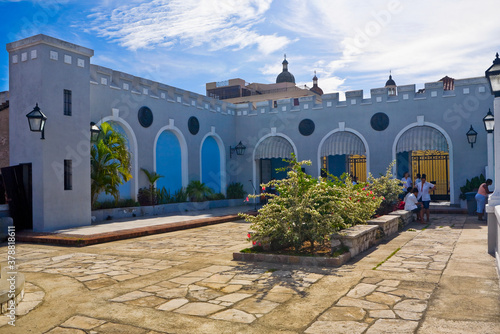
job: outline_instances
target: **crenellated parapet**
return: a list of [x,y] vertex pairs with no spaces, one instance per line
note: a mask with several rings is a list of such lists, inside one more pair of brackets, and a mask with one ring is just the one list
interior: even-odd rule
[[236,115],[237,106],[229,103],[168,85],[122,72],[113,70],[102,66],[94,65],[90,65],[90,84],[101,89],[108,89],[118,91],[122,94],[130,94],[158,100],[163,100],[167,103],[176,103],[184,106],[221,114],[226,115]]

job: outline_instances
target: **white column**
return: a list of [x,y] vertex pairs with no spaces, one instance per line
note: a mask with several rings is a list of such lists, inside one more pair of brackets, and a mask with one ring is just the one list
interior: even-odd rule
[[[495,206],[500,205],[500,117],[495,117],[495,127],[496,131],[493,132],[494,136],[494,142],[497,145],[489,145],[495,148],[491,148],[494,152],[494,184],[495,188],[493,193],[489,196],[489,200],[486,206],[488,233],[488,253],[495,254],[498,250],[498,244],[499,232],[498,225],[499,223],[496,218],[495,211]],[[500,97],[494,97],[494,104],[493,113],[497,115],[496,111],[499,111],[498,115],[500,116]],[[490,170],[490,157],[489,159],[490,149],[488,147],[488,170]]]
[[493,133],[487,133],[487,155],[488,163],[487,174],[487,178],[493,179],[493,183],[495,181],[494,168],[494,141],[493,143],[494,137],[493,139],[494,135]]
[[[492,206],[500,205],[500,117],[496,117],[495,118],[495,127],[496,131],[494,131],[494,143],[497,143],[494,148],[494,152],[495,180],[494,184],[495,186],[493,194],[490,195],[489,200],[489,205]],[[495,96],[494,100],[494,104],[493,113],[496,114],[496,110],[500,110],[500,98]],[[500,111],[498,115],[500,116]]]

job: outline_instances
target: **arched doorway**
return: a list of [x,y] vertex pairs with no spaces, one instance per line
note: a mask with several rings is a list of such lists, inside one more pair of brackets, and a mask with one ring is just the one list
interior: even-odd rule
[[277,171],[276,169],[285,167],[289,164],[282,159],[292,159],[292,153],[296,153],[294,147],[290,141],[284,137],[277,135],[261,139],[254,150],[254,159],[256,175],[255,176],[259,182],[258,184],[266,183],[273,179],[279,180],[285,178],[287,174],[286,171]]
[[[135,136],[131,128],[127,123],[116,117],[107,117],[98,123],[107,122],[114,130],[122,135],[125,139],[127,149],[130,154],[130,170],[132,177],[129,181],[124,183],[118,187],[120,199],[136,199],[137,191],[137,150],[136,152],[137,144]],[[107,201],[114,201],[114,196],[102,193],[98,197],[98,202]]]
[[396,143],[396,166],[397,176],[400,180],[405,172],[409,172],[414,182],[417,174],[427,174],[427,181],[436,185],[436,189],[430,197],[434,200],[450,200],[450,164],[449,147],[447,139],[438,129],[426,125],[412,127],[403,132]]
[[339,178],[344,172],[355,177],[360,182],[366,182],[367,178],[367,150],[364,143],[360,137],[352,132],[344,131],[335,131],[326,136],[322,141],[319,154],[321,166],[321,175],[325,177],[328,173]]
[[212,136],[207,136],[202,144],[201,153],[201,181],[206,185],[212,189],[216,193],[220,193],[224,191],[222,184],[221,154],[221,152],[218,144],[216,138]]
[[156,155],[156,172],[164,177],[157,180],[157,189],[162,189],[163,187],[172,194],[183,187],[182,178],[182,157],[181,146],[177,137],[172,131],[164,130],[157,138],[155,151]]

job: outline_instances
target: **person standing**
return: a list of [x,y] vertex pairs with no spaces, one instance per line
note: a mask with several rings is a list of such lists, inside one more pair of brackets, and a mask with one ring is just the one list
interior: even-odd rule
[[418,195],[417,199],[421,201],[423,204],[423,210],[422,219],[424,214],[426,215],[427,219],[426,221],[429,222],[430,220],[429,215],[430,217],[430,211],[429,209],[431,200],[429,191],[432,189],[435,189],[435,185],[426,181],[426,174],[422,174],[421,179],[421,181],[417,186],[418,191]]
[[409,175],[409,172],[405,172],[401,181],[403,185],[403,189],[405,193],[408,192],[410,187],[412,187],[412,181]]
[[481,184],[475,197],[477,204],[477,208],[478,220],[483,221],[484,221],[483,216],[484,216],[485,206],[487,199],[487,195],[493,192],[491,191],[490,191],[488,187],[492,184],[492,180],[487,178],[486,182]]

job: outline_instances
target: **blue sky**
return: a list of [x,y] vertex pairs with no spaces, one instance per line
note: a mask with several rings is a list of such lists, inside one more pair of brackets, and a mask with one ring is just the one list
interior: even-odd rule
[[[417,89],[446,75],[457,79],[482,76],[500,49],[498,6],[496,0],[442,0],[438,1],[368,0],[196,0],[102,0],[52,0],[10,1],[0,0],[0,45],[41,33],[90,48],[95,51],[92,63],[164,83],[201,94],[205,94],[205,83],[240,77],[248,82],[273,83],[281,71],[283,56],[286,52],[290,72],[294,74],[297,84],[312,86],[311,80],[316,70],[320,86],[327,93],[363,89],[366,97],[370,89],[384,86],[390,70],[397,85],[416,84]],[[8,55],[3,46],[0,55],[0,91],[8,90]]]

